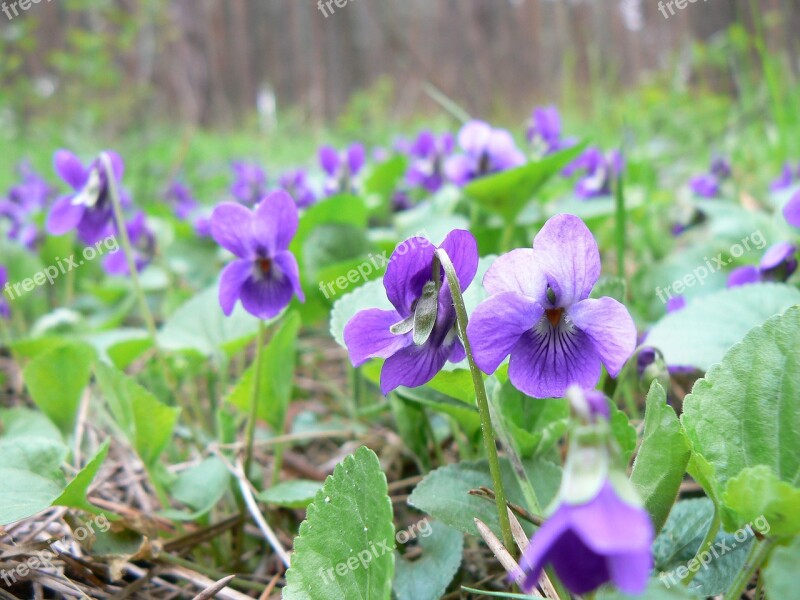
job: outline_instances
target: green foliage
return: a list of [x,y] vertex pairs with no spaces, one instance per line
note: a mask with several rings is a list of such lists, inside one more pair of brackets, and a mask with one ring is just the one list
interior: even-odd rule
[[631,480],[636,487],[653,521],[656,531],[660,530],[667,518],[674,503],[690,457],[689,445],[680,423],[672,407],[667,404],[666,393],[658,382],[653,382],[647,397],[643,439],[634,463]]
[[74,426],[82,395],[91,375],[91,368],[95,358],[95,352],[85,344],[68,344],[56,348],[32,360],[24,370],[24,379],[32,398],[42,412],[58,425],[64,434],[71,432]]
[[258,497],[264,503],[280,507],[295,509],[305,508],[313,501],[320,489],[322,489],[322,483],[315,481],[298,479],[280,483],[269,488],[261,492]]
[[168,406],[162,403],[146,389],[120,371],[100,362],[95,369],[97,380],[115,422],[149,470],[154,468],[161,454],[168,445],[180,412],[180,408]]
[[[732,348],[718,365],[711,368],[704,379],[697,382],[690,396],[685,399],[682,421],[692,448],[708,465],[704,470],[711,488],[708,492],[723,502],[722,518],[727,530],[734,530],[747,524],[753,510],[761,509],[779,518],[788,529],[793,529],[784,514],[788,501],[797,494],[796,487],[800,470],[800,456],[796,451],[800,444],[800,352],[796,342],[800,333],[800,307],[793,307],[749,332],[743,341]],[[768,495],[758,501],[764,503],[756,507],[752,501],[742,497],[742,492],[755,485]]]
[[716,596],[726,591],[743,566],[753,542],[753,536],[746,531],[733,533],[719,531],[708,551],[700,556],[698,562],[694,559],[711,525],[714,509],[713,504],[708,498],[679,501],[674,507],[661,532],[652,545],[656,569],[661,573],[660,580],[674,589],[682,588],[679,582],[691,570],[696,573],[689,586],[690,590],[703,596]]
[[477,179],[467,185],[464,189],[466,195],[475,201],[486,210],[503,218],[506,223],[512,223],[526,205],[552,177],[573,160],[583,151],[586,145],[580,145],[561,151],[542,159],[511,170]]
[[800,293],[796,288],[780,284],[762,283],[722,290],[695,300],[682,310],[668,314],[653,327],[648,336],[647,345],[660,349],[668,365],[675,366],[691,366],[705,371],[721,360],[723,356],[733,345],[742,340],[748,331],[773,316],[800,302]]
[[[261,369],[258,374],[260,380],[258,389],[259,393],[257,412],[258,418],[268,422],[275,432],[283,431],[286,412],[291,399],[294,383],[294,373],[296,362],[296,346],[300,325],[300,316],[295,312],[291,312],[283,319],[269,342],[262,350]],[[251,401],[257,364],[253,363],[244,374],[228,398],[229,402],[244,411],[248,411]]]
[[301,524],[299,534],[295,541],[291,567],[287,573],[287,586],[283,591],[282,597],[288,600],[350,600],[354,598],[389,598],[394,570],[394,527],[392,523],[392,508],[388,493],[386,478],[382,471],[377,456],[369,449],[362,447],[340,463],[316,495],[314,501],[308,508],[307,519]]
[[463,534],[458,531],[440,523],[429,524],[430,532],[427,536],[419,535],[418,544],[422,551],[422,556],[413,561],[406,560],[402,555],[396,552],[395,563],[395,577],[393,587],[398,600],[437,600],[442,597],[449,584],[461,565],[463,548]]
[[[471,495],[469,491],[484,487],[493,488],[487,460],[472,462],[462,462],[441,467],[430,473],[416,487],[408,500],[409,504],[427,513],[439,521],[464,533],[479,535],[473,519],[478,518],[493,530],[497,536],[501,534],[494,500]],[[557,493],[561,478],[561,468],[546,460],[526,461],[524,466],[533,485],[541,506],[547,506]],[[501,459],[502,478],[508,501],[524,507],[525,499],[510,464],[505,459]]]

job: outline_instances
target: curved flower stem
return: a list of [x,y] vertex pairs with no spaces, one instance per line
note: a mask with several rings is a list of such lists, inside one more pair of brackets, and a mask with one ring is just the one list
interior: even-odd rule
[[154,319],[150,310],[141,284],[125,222],[116,181],[110,157],[104,152],[99,155],[104,169],[109,187],[116,227],[127,264],[131,281],[139,303],[141,313],[144,320],[166,383],[176,401],[178,397],[175,382],[157,340],[157,331]]
[[482,435],[488,458],[489,466],[495,493],[495,498],[504,545],[509,552],[514,552],[514,544],[507,509],[506,497],[502,481],[499,460],[494,433],[492,426],[488,400],[482,375],[475,362],[466,333],[468,318],[459,282],[453,265],[445,250],[441,249],[436,249],[436,256],[444,271],[452,297],[457,317],[457,326],[465,351],[473,381],[481,422]]
[[[720,515],[718,506],[715,501],[713,516],[709,529],[703,541],[697,551],[694,558],[696,560],[710,549],[713,544],[720,527]],[[699,569],[693,571],[690,569],[686,576],[681,581],[682,585],[688,586],[695,576],[699,571]]]
[[754,541],[753,546],[742,568],[730,588],[724,595],[725,600],[739,600],[757,569],[765,562],[776,543],[772,537],[767,539]]

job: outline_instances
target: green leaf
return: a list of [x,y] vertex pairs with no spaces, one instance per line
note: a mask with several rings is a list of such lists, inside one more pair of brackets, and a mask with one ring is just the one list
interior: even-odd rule
[[188,513],[171,510],[164,511],[165,516],[181,520],[196,520],[210,511],[224,495],[229,486],[230,474],[228,469],[220,458],[213,456],[207,458],[200,463],[181,472],[177,478],[172,484],[170,491],[173,498],[192,509],[193,513]]
[[171,439],[180,409],[163,404],[146,389],[117,369],[103,363],[98,363],[95,368],[98,382],[114,419],[148,469],[153,467]]
[[525,206],[530,202],[547,181],[584,151],[585,143],[554,154],[537,161],[529,163],[520,167],[478,179],[465,186],[464,191],[466,195],[478,202],[483,208],[502,217],[508,223],[512,223]]
[[49,507],[62,490],[62,486],[48,478],[26,470],[10,467],[0,467],[0,480],[7,482],[0,490],[0,525],[6,525],[33,515]]
[[261,501],[265,503],[286,508],[297,509],[306,508],[314,499],[318,491],[323,487],[321,482],[308,480],[292,480],[275,485],[266,490],[261,492],[258,496]]
[[431,463],[428,447],[427,422],[427,416],[422,405],[406,400],[395,394],[389,394],[389,400],[396,425],[397,432],[407,448],[414,456],[423,473],[430,471]]
[[311,232],[317,227],[324,224],[338,224],[349,225],[361,229],[367,227],[368,213],[364,200],[360,197],[348,194],[339,194],[325,199],[309,207],[303,214],[300,219],[297,232],[290,246],[290,250],[297,256],[301,256],[306,240]]
[[362,447],[342,461],[327,480],[308,509],[307,518],[300,526],[299,534],[295,541],[291,567],[286,574],[287,582],[282,597],[287,600],[351,600],[359,598],[389,599],[394,568],[394,531],[391,502],[388,496],[388,486],[377,456],[366,447]]
[[704,596],[716,596],[727,590],[743,566],[753,540],[753,535],[745,531],[733,534],[720,530],[708,552],[692,563],[712,523],[714,508],[713,503],[707,498],[679,501],[674,507],[662,530],[654,542],[653,549],[656,570],[662,573],[658,578],[672,589],[682,588],[680,581],[690,570],[697,571],[689,587],[693,592]]
[[89,382],[92,364],[95,358],[95,354],[92,348],[84,344],[71,344],[58,347],[32,360],[24,370],[24,380],[33,400],[42,411],[66,433],[71,432],[74,426],[83,390]]
[[631,480],[643,500],[657,531],[663,526],[674,503],[690,457],[689,445],[680,423],[672,407],[668,405],[665,391],[658,382],[653,382],[647,397],[643,440],[634,462]]
[[422,556],[413,561],[409,561],[396,552],[394,591],[398,600],[438,600],[442,596],[461,565],[463,546],[463,533],[436,522],[429,525],[430,529],[429,536],[421,535],[418,544],[422,551]]
[[443,394],[423,386],[418,388],[412,388],[400,387],[394,392],[405,400],[426,406],[438,412],[449,415],[457,421],[468,437],[472,439],[480,428],[480,417],[476,406],[454,399]]
[[800,562],[800,537],[795,537],[788,546],[775,548],[763,573],[766,594],[769,599],[789,600],[796,600],[800,597],[798,593],[797,576],[797,567]]
[[102,514],[102,511],[88,501],[87,494],[89,488],[102,464],[107,456],[110,444],[110,438],[107,438],[95,455],[67,486],[59,496],[51,503],[54,505],[78,508],[91,513]]
[[[800,333],[800,307],[794,307],[749,332],[743,341],[732,348],[718,365],[711,368],[704,379],[698,381],[684,403],[682,422],[693,451],[709,464],[703,471],[712,495],[721,499],[728,483],[746,468],[764,465],[780,480],[796,487],[800,478],[800,406],[800,347],[797,343]],[[746,524],[731,510],[722,510],[721,515],[726,528],[732,531]]]
[[761,533],[782,537],[787,537],[800,533],[800,489],[780,479],[766,464],[743,469],[737,476],[729,480],[722,498],[724,512],[731,511],[728,521],[740,524],[752,523],[756,526],[760,525],[756,521],[766,522]]
[[500,396],[495,401],[504,420],[512,441],[516,446],[521,457],[542,456],[556,445],[567,429],[569,410],[568,402],[563,399],[533,399],[520,392],[508,380],[499,389]]
[[98,358],[120,369],[125,369],[153,345],[147,331],[143,329],[121,328],[108,331],[93,333],[83,337],[84,341],[92,345],[98,354]]
[[800,302],[800,290],[784,284],[762,283],[721,290],[694,300],[684,309],[668,314],[653,327],[648,335],[647,344],[662,351],[668,366],[690,366],[705,371],[721,360],[723,356],[733,345],[742,340],[750,329],[761,324],[769,318]]
[[164,350],[196,352],[208,357],[223,352],[229,355],[234,354],[248,343],[256,334],[258,327],[258,320],[243,309],[241,303],[237,305],[230,317],[226,317],[222,311],[218,298],[218,285],[214,284],[182,305],[169,317],[158,335],[159,344]]
[[[294,383],[294,374],[296,362],[296,342],[300,327],[300,316],[295,312],[290,312],[281,323],[270,340],[262,350],[259,390],[260,395],[257,410],[258,418],[268,422],[275,432],[283,431],[286,411],[291,400]],[[254,362],[244,374],[228,398],[232,404],[245,411],[249,410],[256,366]]]
[[377,212],[382,213],[390,213],[392,196],[397,187],[407,168],[408,160],[404,155],[397,155],[375,166],[366,178],[363,185],[364,193],[369,197],[376,196],[378,200],[377,205]]
[[[493,488],[487,461],[463,462],[442,467],[430,473],[416,487],[407,502],[438,520],[465,533],[478,536],[479,532],[474,523],[475,518],[480,519],[499,536],[500,526],[494,501],[470,495],[468,491],[482,487]],[[546,460],[540,459],[533,461],[525,461],[525,466],[541,506],[547,506],[556,495],[561,477],[561,468]],[[508,501],[522,506],[526,503],[509,461],[501,458],[501,473]]]
[[344,274],[362,262],[369,262],[369,252],[372,247],[366,237],[364,228],[343,224],[322,224],[309,233],[304,244],[302,253],[303,275],[303,280],[315,288],[318,281],[330,281],[320,275],[325,268],[347,262],[348,266]]

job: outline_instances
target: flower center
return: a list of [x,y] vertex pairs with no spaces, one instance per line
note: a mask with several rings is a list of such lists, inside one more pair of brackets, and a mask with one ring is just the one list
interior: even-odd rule
[[261,272],[265,276],[269,275],[271,268],[271,260],[268,258],[259,258],[256,262],[258,268]]
[[553,309],[549,309],[545,310],[545,314],[547,318],[553,327],[557,327],[561,319],[564,309],[562,308],[557,308]]

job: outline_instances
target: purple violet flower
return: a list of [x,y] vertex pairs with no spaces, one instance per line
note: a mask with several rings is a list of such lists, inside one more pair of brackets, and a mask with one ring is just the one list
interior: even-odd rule
[[[790,188],[794,183],[794,176],[791,165],[787,161],[782,168],[781,175],[777,179],[773,181],[770,187],[771,191],[775,192]],[[797,176],[800,177],[800,171]]]
[[536,585],[546,564],[551,564],[562,582],[573,594],[582,595],[610,582],[627,594],[640,594],[646,587],[653,565],[651,550],[654,534],[654,529],[648,513],[642,506],[641,499],[623,471],[615,465],[612,457],[619,452],[609,425],[609,400],[600,392],[571,385],[566,395],[572,407],[576,423],[572,427],[565,466],[555,510],[533,536],[520,561],[520,567],[510,574],[529,593]]
[[[141,272],[151,261],[155,252],[155,236],[146,224],[146,217],[144,212],[138,212],[125,226],[134,256],[134,262],[137,272]],[[109,275],[122,276],[129,276],[130,272],[123,248],[119,248],[104,258],[103,263],[103,268]]]
[[173,180],[170,184],[165,193],[165,199],[173,205],[176,217],[181,220],[186,220],[199,206],[190,189],[187,185],[177,180]]
[[297,169],[284,172],[279,179],[279,186],[283,189],[295,200],[299,208],[307,208],[316,202],[316,196],[309,184],[306,170],[302,169]]
[[624,162],[620,153],[615,150],[605,155],[600,149],[592,147],[588,149],[563,170],[563,176],[570,177],[583,170],[584,174],[577,182],[575,186],[575,195],[583,200],[610,195],[612,190],[612,183],[622,172],[624,168]]
[[[417,387],[429,382],[442,368],[447,361],[457,363],[465,359],[465,350],[456,333],[456,315],[451,295],[442,270],[439,282],[433,282],[433,267],[436,248],[428,239],[417,237],[404,241],[391,256],[383,281],[387,296],[395,310],[367,309],[359,312],[346,324],[344,338],[353,366],[359,366],[371,358],[384,358],[380,382],[381,392],[386,394],[400,386]],[[450,232],[439,247],[446,251],[455,268],[462,290],[466,290],[474,278],[478,264],[477,244],[472,234],[464,230],[455,230]]]
[[196,234],[201,238],[206,237],[212,237],[211,224],[211,218],[204,214],[196,217],[193,223],[194,229]]
[[800,191],[797,191],[794,195],[784,207],[783,210],[783,214],[788,224],[794,227],[800,227]]
[[727,278],[727,287],[731,288],[761,282],[784,282],[797,270],[798,262],[796,257],[797,247],[790,242],[784,241],[775,244],[766,250],[758,266],[748,265],[742,266],[732,270]]
[[474,179],[523,165],[526,161],[524,154],[518,149],[510,133],[506,130],[493,128],[487,123],[480,121],[470,121],[463,126],[458,135],[458,144],[463,153],[449,157],[445,163],[445,173],[450,180],[458,185],[465,185]]
[[15,185],[11,187],[8,193],[8,199],[12,202],[16,204],[27,214],[41,210],[46,206],[54,190],[46,180],[34,170],[29,163],[26,161],[19,164],[18,171],[21,181]]
[[562,128],[561,119],[558,109],[552,106],[536,107],[533,111],[526,134],[527,141],[534,148],[534,153],[540,156],[545,156],[570,147],[576,143],[573,138],[562,139]]
[[595,386],[601,374],[601,363],[605,365],[610,375],[616,377],[636,347],[636,326],[624,305],[609,297],[590,299],[590,294],[600,275],[601,267],[598,246],[591,233],[581,219],[573,215],[559,214],[548,220],[536,237],[532,249],[517,249],[497,258],[485,275],[483,284],[490,296],[475,309],[467,329],[477,365],[487,374],[493,373],[510,354],[509,377],[513,385],[525,394],[537,398],[561,397],[572,383],[588,389]]
[[411,160],[406,176],[406,182],[412,187],[420,187],[431,193],[438,191],[444,183],[444,161],[453,152],[455,143],[451,133],[443,133],[440,137],[427,130],[420,133],[408,153]]
[[6,268],[4,265],[0,265],[0,318],[9,319],[10,315],[10,308],[7,300],[2,289],[9,287],[8,273]]
[[588,501],[574,504],[564,500],[534,535],[520,562],[525,577],[522,587],[528,593],[534,588],[545,565],[551,564],[562,582],[573,594],[585,594],[608,582],[612,582],[622,591],[629,594],[641,594],[646,587],[653,563],[650,547],[655,534],[648,513],[642,508],[629,503],[621,497],[607,479],[596,495]]
[[231,195],[242,203],[249,206],[257,204],[267,193],[267,177],[265,172],[258,164],[242,161],[233,162],[231,166],[234,173],[235,177],[230,189]]
[[302,303],[305,299],[301,286],[297,261],[288,248],[298,226],[298,211],[294,200],[283,189],[269,194],[252,210],[233,202],[222,203],[214,211],[211,218],[211,229],[214,240],[238,258],[224,268],[221,276],[219,292],[220,304],[226,316],[230,316],[238,300],[248,312],[261,319],[271,319],[280,313],[289,303],[295,293]]
[[[66,150],[58,150],[54,156],[54,167],[58,175],[73,189],[74,193],[60,198],[54,203],[47,220],[47,231],[53,235],[62,235],[77,227],[79,238],[87,245],[95,244],[104,237],[113,218],[113,209],[108,180],[100,158],[96,159],[86,168],[74,154]],[[121,182],[124,171],[124,164],[120,156],[113,152],[107,151],[117,185]]]
[[709,199],[718,198],[721,194],[722,190],[721,186],[723,181],[731,177],[732,170],[730,164],[727,160],[721,157],[715,157],[712,161],[709,172],[691,178],[689,185],[692,191],[696,196]]
[[323,146],[318,153],[321,166],[328,177],[325,184],[325,192],[328,196],[340,193],[351,193],[357,191],[358,176],[365,164],[366,158],[365,150],[363,144],[355,143],[341,153],[331,146]]

